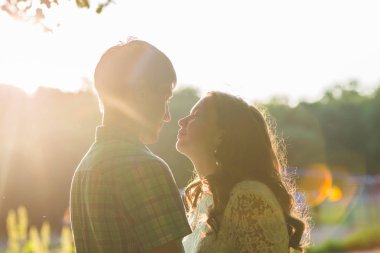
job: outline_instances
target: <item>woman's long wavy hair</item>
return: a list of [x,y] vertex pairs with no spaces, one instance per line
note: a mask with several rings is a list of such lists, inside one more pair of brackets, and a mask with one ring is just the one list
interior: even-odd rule
[[212,195],[214,203],[210,210],[207,222],[213,231],[218,232],[219,223],[228,201],[232,188],[239,182],[246,180],[255,180],[266,184],[273,192],[281,206],[287,224],[289,236],[289,247],[303,252],[307,242],[307,236],[302,239],[303,235],[308,233],[308,219],[305,213],[296,202],[294,197],[295,185],[286,172],[286,161],[284,144],[277,139],[271,129],[271,122],[267,120],[266,114],[237,97],[220,92],[209,92],[208,96],[213,100],[217,115],[217,124],[223,131],[222,141],[215,151],[215,156],[218,166],[217,172],[202,179],[197,176],[185,189],[185,202],[189,212],[195,209],[201,197],[206,191]]

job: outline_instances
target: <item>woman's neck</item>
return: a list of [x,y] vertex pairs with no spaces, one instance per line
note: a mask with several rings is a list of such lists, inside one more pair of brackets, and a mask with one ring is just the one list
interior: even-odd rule
[[204,154],[200,155],[196,158],[191,160],[193,164],[195,169],[199,175],[200,177],[204,177],[214,173],[217,169],[216,159],[215,159],[213,155],[211,155],[203,153]]

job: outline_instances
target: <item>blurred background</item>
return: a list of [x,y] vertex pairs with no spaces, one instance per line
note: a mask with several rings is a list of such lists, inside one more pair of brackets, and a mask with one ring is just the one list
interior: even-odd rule
[[159,142],[149,147],[169,164],[180,188],[185,187],[192,175],[192,164],[174,149],[178,128],[177,121],[188,113],[195,102],[209,90],[219,90],[232,93],[266,108],[276,123],[277,134],[284,139],[288,153],[288,171],[295,177],[298,187],[297,200],[306,202],[310,208],[313,227],[311,234],[312,245],[308,252],[380,252],[380,64],[379,3],[375,1],[320,1],[316,3],[301,1],[267,1],[263,2],[223,1],[101,1],[8,0],[0,2],[0,239],[0,252],[71,252],[68,205],[71,178],[78,163],[94,140],[95,127],[102,122],[97,99],[93,89],[93,70],[102,53],[109,47],[134,36],[154,44],[171,58],[178,74],[178,84],[170,106],[172,121],[164,127]]

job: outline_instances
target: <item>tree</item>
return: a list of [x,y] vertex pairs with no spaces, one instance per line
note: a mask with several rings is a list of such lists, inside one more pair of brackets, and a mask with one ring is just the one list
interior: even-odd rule
[[[64,0],[42,0],[38,1],[34,0],[5,0],[0,3],[0,9],[12,17],[19,20],[30,21],[36,22],[36,23],[41,25],[47,31],[51,31],[51,27],[49,27],[43,22],[45,18],[45,14],[49,9],[58,7]],[[113,2],[111,0],[101,1],[97,0],[93,2],[86,0],[75,0],[76,7],[89,9],[95,6],[95,12],[99,14],[102,12],[105,7],[106,7]]]
[[378,173],[380,158],[380,115],[379,111],[380,105],[380,87],[372,95],[365,95],[360,92],[360,88],[357,82],[353,81],[346,84],[340,85],[336,85],[327,90],[321,100],[311,103],[303,102],[292,108],[283,100],[273,100],[266,106],[277,122],[277,129],[284,138],[287,145],[288,157],[288,165],[298,167],[307,167],[314,163],[326,163],[330,168],[339,167],[343,168],[352,173],[364,174],[362,173],[374,174]]
[[289,105],[282,103],[277,105],[272,99],[271,103],[266,105],[270,113],[275,119],[277,126],[277,132],[279,136],[284,139],[286,145],[288,162],[288,166],[293,167],[307,167],[315,163],[326,163],[325,143],[320,124],[318,119],[310,108],[308,104],[301,103],[292,109]]

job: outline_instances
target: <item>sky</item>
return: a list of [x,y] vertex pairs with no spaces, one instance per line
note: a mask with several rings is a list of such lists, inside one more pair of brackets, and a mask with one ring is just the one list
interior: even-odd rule
[[265,101],[274,96],[287,96],[290,101],[315,100],[321,97],[325,89],[337,83],[345,83],[351,80],[358,80],[367,92],[380,84],[380,1],[324,0],[315,1],[301,0],[232,1],[216,0],[193,0],[189,1],[177,0],[115,0],[99,16],[94,10],[79,9],[75,7],[75,1],[64,1],[48,11],[45,22],[53,27],[53,32],[45,32],[37,25],[12,19],[5,12],[0,12],[0,83],[15,85],[32,94],[39,85],[58,88],[67,91],[75,91],[81,89],[84,78],[93,81],[93,72],[99,58],[106,49],[132,36],[145,40],[155,45],[169,56],[175,66],[178,77],[178,85],[176,89],[190,85],[198,87],[202,93],[212,89],[226,91],[250,100]]

